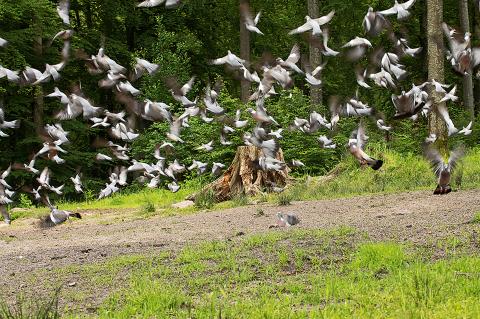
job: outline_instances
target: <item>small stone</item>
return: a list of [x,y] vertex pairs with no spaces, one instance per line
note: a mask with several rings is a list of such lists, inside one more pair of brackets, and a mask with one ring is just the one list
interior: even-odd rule
[[173,208],[183,209],[189,207],[193,206],[195,204],[194,201],[188,200],[184,200],[186,201],[179,202],[172,205]]
[[76,286],[77,283],[73,281],[71,283],[70,281],[67,285],[70,287],[72,287]]
[[241,236],[245,235],[246,234],[242,231],[240,231],[236,233],[235,236],[238,236],[236,237]]
[[412,224],[408,224],[407,226],[406,224],[406,228],[412,228]]

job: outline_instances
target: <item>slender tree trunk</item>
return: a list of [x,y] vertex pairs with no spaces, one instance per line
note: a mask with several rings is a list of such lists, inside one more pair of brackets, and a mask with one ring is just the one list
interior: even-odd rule
[[[34,87],[34,106],[33,119],[37,132],[41,130],[43,126],[44,101],[43,99],[44,97],[42,83]],[[37,58],[42,62],[43,50],[42,25],[37,16],[34,16],[33,18],[35,22],[36,36],[35,34],[33,45],[33,49]]]
[[[463,98],[464,106],[466,110],[469,114],[472,121],[474,118],[474,104],[473,89],[473,85],[472,74],[468,74],[463,76]],[[469,18],[468,11],[469,13],[468,4],[468,0],[459,0],[459,4],[460,22],[463,32],[470,32],[470,27]]]
[[[311,68],[314,69],[322,63],[322,57],[321,52],[319,47],[310,44],[309,49],[309,57]],[[317,87],[311,87],[310,92],[310,97],[311,103],[314,109],[323,102],[323,98],[321,86]],[[319,9],[319,0],[308,0],[308,15],[312,18],[317,18],[320,16]]]
[[73,11],[74,11],[75,21],[75,25],[74,30],[77,31],[81,30],[81,25],[80,10],[78,0],[75,0],[73,1],[71,6]]
[[[473,38],[479,39],[480,35],[480,14],[479,10],[477,6],[474,6],[473,15]],[[474,90],[474,99],[475,103],[473,104],[477,105],[480,104],[480,79],[476,78],[475,76],[474,83],[475,81]],[[478,112],[478,108],[476,111]]]
[[[240,12],[240,58],[250,62],[250,33],[246,28],[242,16],[241,11]],[[245,104],[248,100],[250,95],[250,82],[245,80],[241,80],[241,99]],[[249,5],[249,0],[240,0],[240,4],[239,9],[241,10],[242,5]]]
[[93,24],[92,15],[91,5],[89,1],[86,1],[85,4],[85,8],[84,13],[85,11],[85,16],[86,24],[88,29],[92,29],[93,28]]
[[[428,77],[429,80],[434,79],[441,82],[444,82],[444,60],[442,47],[443,39],[441,24],[443,21],[443,0],[426,0],[427,10],[427,55]],[[429,113],[429,132],[437,135],[437,141],[440,151],[446,153],[447,149],[447,134],[445,122],[438,112],[438,108],[441,98],[440,94],[430,87],[430,95],[433,99],[432,112]]]

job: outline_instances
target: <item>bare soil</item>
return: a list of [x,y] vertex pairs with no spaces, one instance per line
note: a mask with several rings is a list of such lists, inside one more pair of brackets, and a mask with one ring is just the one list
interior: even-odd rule
[[[39,229],[33,221],[24,226],[0,228],[0,279],[1,295],[14,295],[27,288],[27,276],[39,270],[49,270],[70,265],[82,265],[105,261],[115,256],[137,254],[150,254],[168,250],[177,250],[188,244],[206,240],[224,240],[240,236],[271,231],[271,227],[276,223],[276,212],[292,212],[298,215],[301,221],[295,228],[319,228],[328,229],[344,225],[353,227],[368,234],[374,240],[390,240],[411,242],[415,244],[423,244],[457,234],[474,233],[480,231],[480,224],[471,223],[474,214],[480,211],[480,194],[478,190],[457,191],[444,196],[436,196],[426,191],[397,194],[363,196],[341,199],[301,202],[295,202],[287,206],[277,206],[270,204],[251,205],[220,211],[208,211],[187,215],[181,215],[170,217],[153,217],[146,219],[129,219],[122,221],[117,219],[107,222],[86,213],[83,219],[71,222],[49,229]],[[114,216],[114,212],[104,213]]]

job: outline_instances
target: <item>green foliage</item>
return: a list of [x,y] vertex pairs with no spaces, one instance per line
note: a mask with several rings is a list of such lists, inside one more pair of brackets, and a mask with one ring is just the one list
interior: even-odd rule
[[33,204],[29,197],[25,194],[21,193],[19,196],[19,204],[18,206],[22,208],[30,208],[34,205]]
[[0,317],[3,319],[56,319],[60,318],[60,314],[58,309],[59,289],[57,289],[52,296],[44,300],[29,301],[22,297],[18,297],[16,303],[10,305],[3,301],[4,300],[0,301]]
[[[143,77],[133,84],[143,92],[139,99],[147,98],[168,103],[175,115],[182,114],[183,108],[173,100],[164,81],[173,76],[183,83],[195,74],[196,80],[191,96],[200,96],[205,85],[220,79],[225,83],[219,101],[231,118],[236,109],[245,110],[247,106],[239,101],[239,82],[236,74],[219,66],[209,65],[208,61],[226,54],[227,50],[239,54],[238,34],[240,19],[237,1],[187,1],[175,10],[167,10],[162,6],[145,9],[135,8],[135,1],[92,0],[71,1],[71,27],[76,31],[71,41],[72,57],[61,74],[62,79],[55,83],[51,82],[35,87],[14,85],[3,79],[0,91],[7,120],[21,118],[21,127],[1,147],[0,169],[14,162],[26,163],[43,142],[37,135],[37,126],[57,121],[52,117],[62,106],[56,99],[44,98],[42,123],[33,123],[34,97],[52,92],[55,86],[68,93],[73,85],[81,83],[82,89],[95,105],[104,107],[111,111],[121,111],[125,107],[117,103],[111,91],[98,89],[98,81],[103,76],[87,74],[83,61],[74,58],[76,49],[82,49],[90,56],[103,46],[107,54],[122,65],[132,67],[137,56],[159,64],[161,68],[156,75]],[[307,118],[312,108],[308,96],[309,88],[301,75],[293,75],[296,87],[290,91],[278,89],[280,93],[267,101],[267,109],[285,129],[280,143],[286,160],[298,159],[305,163],[305,167],[294,170],[293,175],[319,175],[327,173],[345,157],[345,145],[352,130],[356,127],[358,119],[342,118],[337,129],[331,132],[325,130],[309,135],[288,129],[295,117]],[[10,42],[8,46],[0,50],[0,65],[15,70],[21,70],[28,66],[43,70],[46,63],[59,62],[62,40],[52,41],[53,36],[64,27],[56,12],[56,2],[47,0],[24,0],[14,1],[0,0],[0,35]],[[91,129],[81,118],[62,122],[72,142],[65,147],[69,153],[62,155],[68,165],[57,165],[43,157],[37,160],[36,167],[48,166],[53,170],[52,185],[65,184],[63,201],[93,200],[114,166],[123,162],[99,163],[94,160],[96,152],[101,151],[91,146],[96,137],[108,137],[103,129]],[[302,54],[308,51],[308,42],[300,36],[288,36],[288,31],[303,23],[308,8],[303,1],[250,0],[253,11],[263,11],[259,26],[264,32],[264,36],[251,34],[251,67],[255,66],[271,54],[285,59],[294,43],[300,43]],[[166,155],[168,162],[176,158],[187,165],[194,159],[211,163],[215,161],[227,164],[232,160],[237,146],[243,144],[242,135],[254,125],[237,131],[229,136],[232,146],[221,146],[218,138],[221,125],[217,123],[208,126],[196,117],[182,133],[186,143],[176,146],[175,151]],[[321,4],[320,13],[323,15],[334,9],[336,13],[330,25],[330,46],[336,50],[355,35],[363,34],[361,20],[369,6],[379,9],[392,6],[389,0],[369,1],[361,0],[352,7],[349,2],[330,0]],[[353,96],[357,87],[353,70],[356,65],[341,58],[324,58],[327,63],[322,74],[324,105],[314,107],[317,111],[329,118],[328,96],[337,95],[347,98]],[[421,141],[427,135],[425,118],[414,121],[387,122],[395,128],[389,136],[388,150],[396,151],[406,156],[419,154]],[[138,120],[138,128],[143,134],[132,145],[131,156],[139,160],[153,161],[153,150],[156,144],[164,142],[168,124]],[[412,14],[407,23],[392,20],[392,28],[399,36],[408,33],[408,39],[412,47],[425,46],[426,40],[423,23],[425,13],[423,6],[418,4],[413,7]],[[375,87],[370,90],[359,90],[359,98],[386,115],[388,120],[393,114],[390,91]],[[401,58],[409,73],[409,77],[398,89],[408,89],[411,82],[420,83],[426,79],[425,56],[417,58]],[[16,170],[12,174],[10,183],[16,188],[35,183],[35,178],[27,172]],[[73,185],[67,181],[79,168],[82,172],[87,195],[76,194]],[[365,120],[372,147],[387,137],[375,127],[375,121]],[[468,117],[460,106],[449,104],[449,111],[458,127],[468,122]],[[445,21],[453,26],[457,24],[457,4],[452,1],[445,1]],[[321,149],[316,141],[320,134],[330,135],[338,146],[333,150]],[[478,129],[470,137],[455,136],[451,140],[473,146],[480,136]],[[387,34],[372,39],[374,45],[392,50]],[[198,145],[214,140],[214,151],[208,153],[194,150]],[[459,82],[460,78],[447,67],[446,83]],[[179,179],[190,179],[196,177],[196,173],[189,173]],[[202,181],[211,181],[213,177],[202,177]],[[366,66],[367,58],[357,63]],[[243,120],[250,116],[242,112]]]
[[471,221],[471,223],[478,224],[480,224],[480,212],[476,212],[473,217]]
[[199,208],[200,209],[208,209],[212,208],[215,203],[215,194],[213,190],[209,189],[208,190],[202,191],[195,195],[195,207]]

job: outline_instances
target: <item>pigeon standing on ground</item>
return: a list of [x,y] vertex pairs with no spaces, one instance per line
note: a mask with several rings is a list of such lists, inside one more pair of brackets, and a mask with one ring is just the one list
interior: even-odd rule
[[431,146],[426,147],[424,152],[426,158],[430,161],[432,168],[434,172],[437,177],[437,186],[433,193],[436,195],[441,195],[450,193],[452,190],[450,185],[451,175],[457,166],[459,162],[463,157],[465,153],[465,149],[463,145],[460,145],[454,150],[450,154],[448,162],[445,162],[437,149],[436,149]]
[[63,223],[69,219],[71,217],[73,217],[81,219],[83,217],[78,213],[73,213],[68,211],[62,210],[60,210],[56,207],[51,204],[49,199],[48,196],[47,197],[43,199],[44,203],[50,208],[50,213],[49,215],[42,218],[41,217],[40,225],[43,227],[52,227]]
[[278,212],[276,216],[277,216],[277,225],[281,227],[289,227],[297,224],[301,221],[300,220],[296,215],[292,213],[288,213],[284,214],[285,213]]

